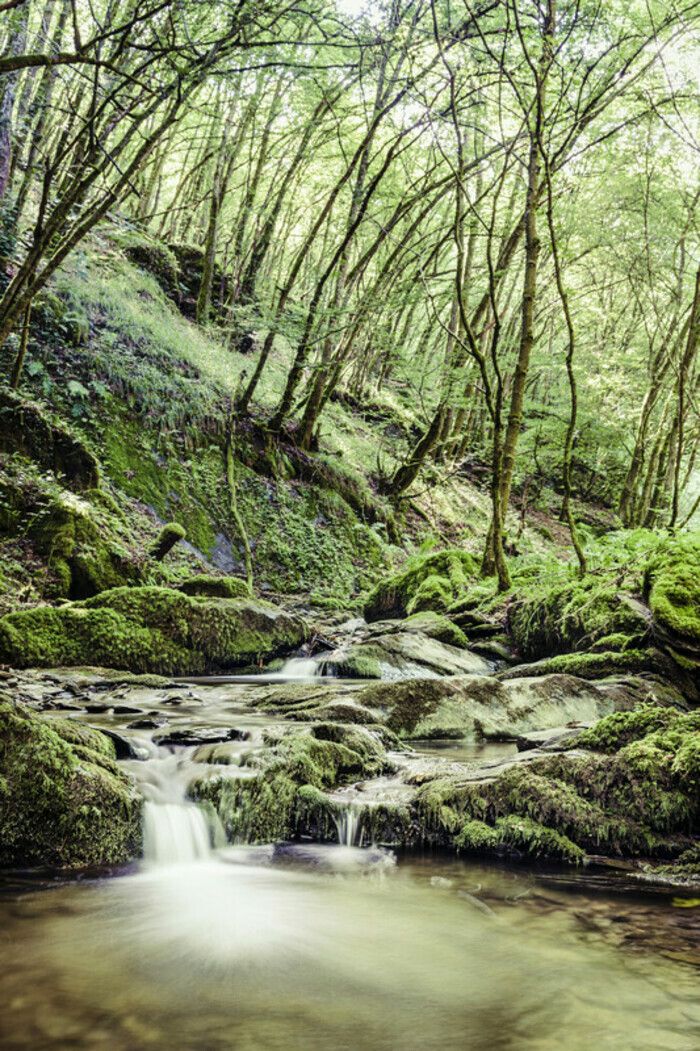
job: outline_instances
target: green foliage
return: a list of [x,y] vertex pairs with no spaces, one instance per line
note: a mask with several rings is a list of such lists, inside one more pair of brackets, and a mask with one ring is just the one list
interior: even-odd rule
[[138,853],[140,846],[140,799],[130,779],[121,772],[114,761],[114,750],[111,741],[99,732],[73,722],[39,716],[4,693],[0,696],[0,865],[53,865],[72,868],[94,864],[112,864],[127,861]]
[[369,594],[365,606],[365,616],[370,620],[401,617],[424,610],[443,612],[458,598],[479,570],[475,557],[460,549],[447,549],[441,551],[417,554],[408,559],[402,571],[387,579],[380,581]]

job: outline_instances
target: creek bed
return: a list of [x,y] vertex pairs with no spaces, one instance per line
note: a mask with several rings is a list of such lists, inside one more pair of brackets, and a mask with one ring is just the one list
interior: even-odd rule
[[[206,690],[206,703],[195,687],[155,691],[145,687],[114,692],[87,711],[69,699],[55,710],[117,734],[137,753],[122,761],[138,778],[146,801],[146,859],[116,873],[86,873],[74,880],[30,873],[6,875],[0,885],[0,930],[2,934],[0,1045],[3,1049],[153,1051],[343,1051],[556,1051],[626,1051],[695,1051],[700,1045],[700,999],[696,993],[700,955],[700,910],[678,890],[646,888],[625,871],[485,864],[440,854],[395,854],[382,848],[306,843],[227,847],[203,811],[185,798],[189,779],[206,773],[248,776],[241,753],[261,747],[266,732],[291,724],[246,706],[246,685],[223,685]],[[414,762],[485,763],[511,753],[513,745],[418,741]],[[199,744],[163,744],[158,735],[199,733]],[[350,786],[334,793],[351,808],[367,788]],[[380,777],[366,786],[390,797],[398,782]],[[228,740],[215,740],[218,728],[236,733]]]

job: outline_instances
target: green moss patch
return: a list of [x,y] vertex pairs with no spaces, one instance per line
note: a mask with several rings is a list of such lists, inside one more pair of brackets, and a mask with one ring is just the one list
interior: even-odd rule
[[40,864],[70,867],[124,862],[135,856],[140,850],[140,800],[131,781],[116,767],[112,742],[99,732],[70,721],[41,717],[3,693],[0,697],[0,864],[19,866]]
[[459,549],[447,549],[441,551],[411,556],[401,572],[379,582],[370,593],[365,604],[365,617],[370,621],[388,618],[399,618],[425,610],[444,612],[461,594],[478,571],[478,564],[473,556]]
[[90,664],[127,669],[134,672],[184,675],[249,664],[297,648],[305,638],[304,622],[266,602],[237,599],[203,599],[162,587],[123,587],[104,592],[86,601],[58,608],[43,607],[12,613],[0,620],[0,660],[17,667],[76,665]]

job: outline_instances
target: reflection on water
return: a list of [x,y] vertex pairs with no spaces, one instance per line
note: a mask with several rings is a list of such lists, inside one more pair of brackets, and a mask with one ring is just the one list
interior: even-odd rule
[[534,908],[527,898],[535,885],[528,877],[453,861],[392,863],[385,851],[316,846],[303,848],[230,848],[197,863],[151,867],[119,879],[60,885],[49,891],[0,896],[0,927],[3,939],[0,997],[5,1005],[0,1023],[1,1047],[21,1049],[172,1049],[176,1051],[295,1049],[306,1051],[393,1051],[397,1049],[572,1051],[586,1048],[690,1051],[700,1046],[700,1019],[695,972],[648,955],[636,957],[584,936],[570,908]]

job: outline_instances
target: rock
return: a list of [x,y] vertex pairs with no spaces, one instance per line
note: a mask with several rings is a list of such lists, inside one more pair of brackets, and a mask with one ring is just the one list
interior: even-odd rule
[[189,595],[226,598],[250,597],[250,592],[247,582],[241,578],[232,576],[223,576],[219,577],[203,574],[184,580],[177,589]]
[[560,727],[572,721],[581,722],[593,721],[615,710],[615,700],[592,684],[563,674],[504,682],[489,677],[465,676],[426,681],[407,681],[366,687],[357,697],[358,703],[381,714],[388,727],[404,738],[457,738],[473,736],[495,739],[511,739],[529,731]]
[[114,744],[104,735],[77,722],[37,715],[3,691],[0,695],[0,864],[13,866],[44,865],[71,867],[121,863],[133,858],[140,849],[140,799],[133,783],[114,763]]
[[229,741],[246,741],[249,737],[249,732],[232,727],[180,727],[157,732],[153,737],[154,742],[159,745],[185,745],[190,746]]
[[368,596],[364,611],[367,621],[373,621],[394,617],[401,617],[424,610],[445,611],[458,597],[478,571],[478,562],[473,556],[459,549],[447,549],[409,558],[403,570],[396,574],[379,582]]
[[167,720],[163,717],[158,717],[154,716],[136,720],[127,724],[127,729],[156,729],[166,724]]
[[685,672],[696,675],[700,665],[700,530],[669,539],[661,544],[646,568],[644,582],[644,595],[648,603],[652,619],[652,629],[656,640]]
[[562,750],[572,743],[584,728],[590,727],[591,723],[579,723],[572,726],[556,727],[551,729],[526,732],[516,736],[515,741],[519,752],[530,752],[534,749],[543,750]]
[[108,667],[125,668],[133,672],[184,675],[244,665],[298,648],[307,636],[303,620],[267,602],[242,599],[209,599],[193,597],[165,587],[117,587],[87,600],[59,607],[39,607],[12,613],[0,619],[0,661],[17,667],[85,665],[89,659]]
[[405,670],[405,665],[415,665],[434,675],[489,674],[492,670],[492,664],[476,654],[438,641],[418,633],[409,631],[402,631],[373,637],[372,644],[384,651],[388,664],[399,670]]
[[503,762],[435,778],[419,787],[413,801],[423,841],[451,844],[467,852],[544,856],[576,863],[583,861],[587,853],[636,857],[677,858],[681,868],[697,869],[700,804],[699,712],[685,713],[662,707],[645,707],[636,711],[612,713],[579,733],[573,749],[523,751]]
[[446,616],[431,610],[426,610],[411,615],[400,623],[403,631],[414,632],[443,643],[466,650],[469,644],[467,637],[461,629]]
[[136,748],[132,744],[128,739],[121,734],[109,728],[100,727],[99,731],[111,740],[114,746],[115,756],[118,760],[125,759],[139,759],[143,758],[142,753]]

